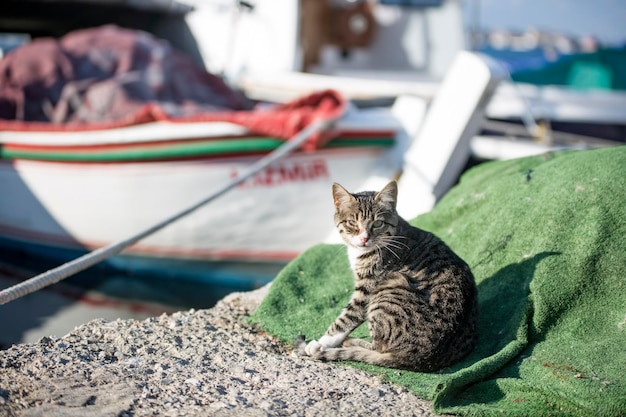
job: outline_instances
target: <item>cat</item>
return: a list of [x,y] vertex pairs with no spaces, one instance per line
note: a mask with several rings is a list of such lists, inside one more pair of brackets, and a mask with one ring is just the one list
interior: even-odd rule
[[[334,220],[340,235],[346,243],[349,261],[355,280],[354,291],[348,304],[320,339],[306,343],[303,335],[294,340],[294,347],[303,355],[326,361],[343,360],[358,361],[381,366],[424,372],[436,371],[449,366],[463,358],[473,349],[477,339],[477,292],[474,278],[469,266],[441,240],[431,233],[412,226],[397,214],[397,184],[393,180],[379,192],[362,192],[351,194],[336,182],[332,188],[335,210]],[[350,333],[366,320],[372,342],[350,337]]]

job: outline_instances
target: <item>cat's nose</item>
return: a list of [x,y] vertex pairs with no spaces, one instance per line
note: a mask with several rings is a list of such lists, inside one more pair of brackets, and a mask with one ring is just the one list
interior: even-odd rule
[[367,236],[361,236],[360,239],[361,243],[365,245],[368,241],[369,240]]

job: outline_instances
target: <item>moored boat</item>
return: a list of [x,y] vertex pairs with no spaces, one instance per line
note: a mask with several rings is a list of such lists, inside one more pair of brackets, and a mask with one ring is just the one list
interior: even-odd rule
[[[185,123],[156,122],[137,126],[89,132],[1,132],[0,188],[11,203],[0,207],[0,231],[2,244],[13,247],[65,249],[71,255],[120,240],[186,208],[245,171],[257,158],[284,142],[280,139],[255,135],[237,125],[218,122]],[[284,264],[309,246],[325,239],[332,230],[332,210],[326,198],[333,180],[359,187],[373,176],[392,177],[400,170],[401,159],[391,157],[403,141],[395,141],[402,126],[386,112],[364,111],[348,115],[334,129],[333,138],[318,150],[293,154],[248,180],[220,199],[128,249],[118,265],[134,264],[131,259],[163,258],[231,262],[248,261]],[[252,287],[264,283],[271,275],[254,279]],[[364,118],[377,121],[369,127],[357,119]]]
[[308,137],[301,149],[277,161],[221,198],[126,249],[124,253],[107,261],[118,270],[171,276],[230,289],[253,289],[271,280],[280,267],[308,247],[323,240],[333,231],[331,205],[326,197],[334,180],[356,188],[378,177],[391,178],[399,173],[408,140],[401,122],[386,108],[357,109],[333,90],[319,91],[285,104],[251,103],[215,76],[200,70],[187,58],[147,33],[109,26],[72,32],[59,40],[39,39],[7,55],[1,62],[3,76],[0,93],[0,189],[6,203],[0,206],[0,244],[5,250],[65,262],[85,252],[123,240],[190,207],[220,187],[240,177],[257,160],[277,148],[316,120],[340,119],[329,128]]

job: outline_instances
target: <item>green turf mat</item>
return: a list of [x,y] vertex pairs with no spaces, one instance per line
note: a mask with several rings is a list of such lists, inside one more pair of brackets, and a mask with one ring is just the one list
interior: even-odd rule
[[[626,146],[598,150],[563,152],[522,159],[483,164],[469,171],[432,211],[413,220],[413,224],[437,234],[468,262],[476,277],[480,302],[479,344],[472,354],[454,367],[430,374],[394,370],[364,365],[355,365],[408,387],[422,397],[432,400],[436,411],[464,415],[545,416],[563,415],[582,416],[626,416]],[[352,290],[352,279],[344,248],[340,245],[320,245],[312,248],[288,265],[276,279],[269,293],[251,319],[288,343],[299,334],[318,339],[347,302]]]

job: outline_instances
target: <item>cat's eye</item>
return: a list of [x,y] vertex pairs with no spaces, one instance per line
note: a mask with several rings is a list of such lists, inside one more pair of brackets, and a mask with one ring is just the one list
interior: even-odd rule
[[352,227],[356,227],[358,224],[359,223],[355,220],[353,219],[349,219],[346,221],[348,225]]
[[372,224],[373,228],[378,228],[382,227],[384,223],[383,222],[382,220],[375,220]]

